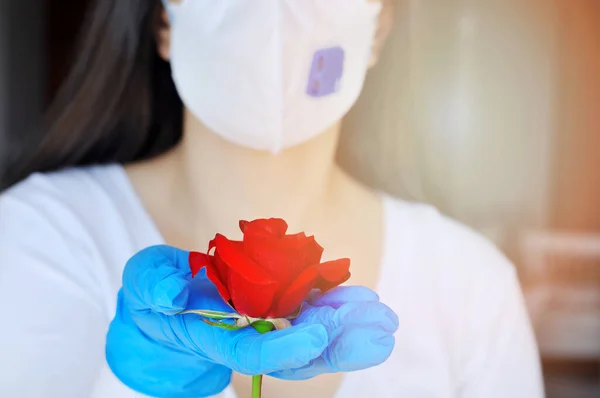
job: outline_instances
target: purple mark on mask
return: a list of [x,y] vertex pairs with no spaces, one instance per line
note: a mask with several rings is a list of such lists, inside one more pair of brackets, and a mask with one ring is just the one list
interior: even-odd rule
[[317,51],[314,56],[307,89],[307,95],[318,98],[330,95],[338,91],[340,82],[343,75],[344,63],[345,55],[344,50],[340,47],[334,47]]

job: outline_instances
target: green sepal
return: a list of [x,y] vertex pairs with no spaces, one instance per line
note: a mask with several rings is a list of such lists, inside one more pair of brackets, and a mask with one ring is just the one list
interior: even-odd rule
[[275,328],[274,324],[268,321],[264,320],[260,320],[251,324],[252,327],[260,333],[263,334],[270,332],[275,329]]

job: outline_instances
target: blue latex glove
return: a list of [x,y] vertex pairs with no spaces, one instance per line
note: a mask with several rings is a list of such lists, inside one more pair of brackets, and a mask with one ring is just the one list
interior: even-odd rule
[[270,376],[290,380],[299,380],[308,379],[320,374],[357,371],[379,365],[389,357],[394,347],[395,341],[394,334],[398,328],[398,319],[395,313],[388,307],[380,302],[377,294],[368,288],[358,286],[354,287],[339,287],[304,304],[302,314],[293,322],[294,328],[298,325],[319,324],[324,326],[328,334],[328,346],[320,356],[303,367],[275,372]]
[[201,274],[192,280],[189,270],[188,252],[166,246],[155,246],[142,251],[130,259],[124,270],[123,285],[118,298],[117,313],[109,328],[106,350],[107,361],[113,372],[125,385],[146,395],[160,397],[200,397],[218,394],[229,384],[232,370],[248,375],[269,374],[282,379],[307,379],[323,373],[363,369],[383,362],[391,352],[394,341],[392,335],[398,327],[397,318],[389,308],[379,302],[376,294],[367,288],[339,288],[324,296],[313,300],[292,328],[261,335],[252,328],[235,331],[228,331],[208,325],[196,315],[175,315],[185,309],[204,309],[232,312],[222,300],[213,284]]

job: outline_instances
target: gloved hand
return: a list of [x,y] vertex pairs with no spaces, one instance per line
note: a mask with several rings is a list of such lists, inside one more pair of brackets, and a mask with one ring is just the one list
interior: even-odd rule
[[324,326],[328,334],[328,346],[319,357],[313,360],[307,366],[271,373],[273,377],[290,380],[299,380],[308,379],[320,374],[329,373],[357,371],[376,366],[384,362],[390,355],[394,347],[395,341],[394,334],[398,328],[398,317],[390,308],[380,302],[377,294],[368,288],[357,286],[350,287],[339,287],[323,295],[318,296],[304,304],[301,315],[291,323],[295,326],[315,324]]
[[307,309],[294,323],[292,328],[261,335],[252,328],[235,331],[228,331],[208,325],[196,315],[175,315],[185,309],[204,309],[231,312],[230,308],[222,300],[213,284],[201,274],[192,279],[189,271],[188,252],[166,246],[155,246],[142,251],[130,259],[124,270],[123,285],[118,298],[117,313],[109,328],[106,350],[107,361],[113,372],[124,384],[146,395],[161,397],[198,397],[218,394],[229,384],[232,370],[248,375],[268,374],[285,379],[304,379],[328,372],[357,370],[375,365],[385,360],[393,348],[393,333],[397,327],[397,319],[391,310],[378,302],[376,294],[365,288],[340,288],[311,302]]

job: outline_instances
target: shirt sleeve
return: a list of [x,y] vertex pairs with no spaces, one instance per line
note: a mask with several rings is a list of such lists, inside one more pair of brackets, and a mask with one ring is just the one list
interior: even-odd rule
[[477,256],[479,261],[478,268],[472,270],[466,304],[467,314],[462,341],[463,353],[461,371],[460,398],[506,398],[543,398],[544,394],[539,355],[535,339],[515,270],[511,263],[491,245],[482,245],[481,256]]
[[49,199],[33,195],[21,197],[4,193],[0,198],[0,348],[0,397],[46,397],[77,398],[89,396],[104,361],[104,345],[108,321],[96,294],[98,282],[83,245],[84,228],[77,224],[69,209]]

